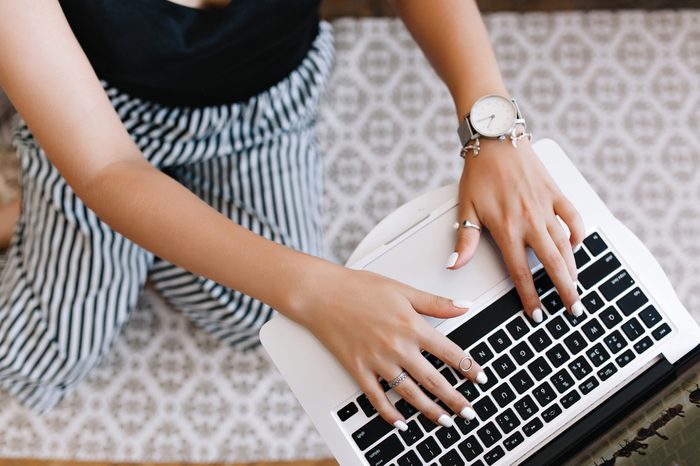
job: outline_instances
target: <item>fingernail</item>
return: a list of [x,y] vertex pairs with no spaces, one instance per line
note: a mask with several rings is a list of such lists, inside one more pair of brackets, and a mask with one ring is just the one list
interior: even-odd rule
[[459,256],[458,252],[455,252],[451,253],[447,261],[446,268],[450,268],[454,266],[455,265],[457,261]]
[[467,309],[472,307],[473,306],[473,302],[469,300],[453,300],[452,302],[455,307]]
[[466,407],[460,412],[460,416],[468,420],[473,420],[476,416],[475,410],[470,407]]
[[541,308],[537,308],[532,312],[531,316],[532,320],[536,323],[541,323],[543,320],[543,314]]
[[488,378],[484,371],[480,371],[477,375],[475,381],[479,384],[486,384],[488,380]]
[[404,432],[408,430],[408,426],[407,425],[404,421],[398,420],[393,423],[393,426],[400,430],[400,431]]
[[575,302],[572,306],[571,310],[574,317],[578,317],[582,315],[584,311],[584,307],[581,301],[580,300]]
[[453,427],[454,427],[455,424],[453,419],[449,416],[445,414],[443,414],[438,418],[437,422],[441,425],[448,428]]

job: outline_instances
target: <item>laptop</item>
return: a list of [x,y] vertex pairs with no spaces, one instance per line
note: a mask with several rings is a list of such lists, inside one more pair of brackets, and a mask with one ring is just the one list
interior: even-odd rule
[[555,141],[542,139],[533,148],[562,190],[578,209],[587,228],[587,237],[575,255],[579,279],[579,292],[586,311],[576,319],[566,311],[548,276],[532,253],[528,253],[534,281],[544,307],[545,320],[537,325],[527,318],[495,244],[485,233],[471,262],[459,271],[445,270],[444,260],[453,250],[457,217],[456,187],[440,205],[402,208],[389,225],[381,223],[384,240],[347,265],[385,275],[420,289],[451,298],[467,299],[476,303],[465,315],[447,320],[427,318],[432,325],[466,351],[485,369],[489,383],[477,387],[427,352],[423,354],[472,404],[478,416],[470,422],[453,414],[456,427],[438,427],[389,389],[386,396],[406,418],[410,429],[402,432],[382,420],[345,370],[308,330],[279,314],[261,330],[262,343],[341,466],[369,466],[558,464],[599,433],[699,355],[700,328],[678,299],[666,275],[643,243],[614,217]]

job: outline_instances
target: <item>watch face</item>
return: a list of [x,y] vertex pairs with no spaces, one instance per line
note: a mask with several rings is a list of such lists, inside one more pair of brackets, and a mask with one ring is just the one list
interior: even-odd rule
[[469,116],[472,126],[477,132],[485,136],[492,137],[497,137],[507,132],[513,125],[517,116],[516,108],[510,100],[502,96],[496,95],[489,95],[481,98],[474,103]]

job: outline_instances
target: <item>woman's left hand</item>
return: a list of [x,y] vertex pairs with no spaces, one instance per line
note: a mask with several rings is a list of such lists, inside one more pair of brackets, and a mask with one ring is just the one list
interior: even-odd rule
[[[459,222],[468,221],[487,228],[500,249],[523,304],[526,313],[536,322],[541,322],[544,316],[528,263],[525,247],[531,247],[549,275],[565,305],[573,315],[579,315],[584,311],[576,289],[577,272],[572,248],[582,243],[585,233],[583,222],[577,210],[558,188],[533,150],[529,142],[525,140],[520,141],[516,149],[509,141],[487,140],[482,138],[480,155],[473,157],[471,152],[467,153],[460,183]],[[455,251],[448,259],[448,268],[457,269],[465,265],[474,255],[481,233],[473,228],[464,228],[460,226]],[[567,225],[570,232],[569,238],[559,219]]]

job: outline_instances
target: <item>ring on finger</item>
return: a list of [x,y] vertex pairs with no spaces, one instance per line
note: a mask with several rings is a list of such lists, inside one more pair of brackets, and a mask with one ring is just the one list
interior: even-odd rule
[[459,228],[460,226],[466,229],[471,228],[476,230],[480,232],[482,228],[478,225],[469,221],[469,220],[466,219],[460,223],[455,223],[455,228]]
[[[472,369],[474,361],[473,361],[472,357],[467,355],[462,358],[459,363],[459,367],[462,372],[468,372]],[[468,365],[466,368],[465,365],[465,361],[468,361]]]
[[408,374],[404,371],[403,370],[400,374],[390,381],[388,381],[388,387],[393,388],[399,385],[403,382],[408,378]]

